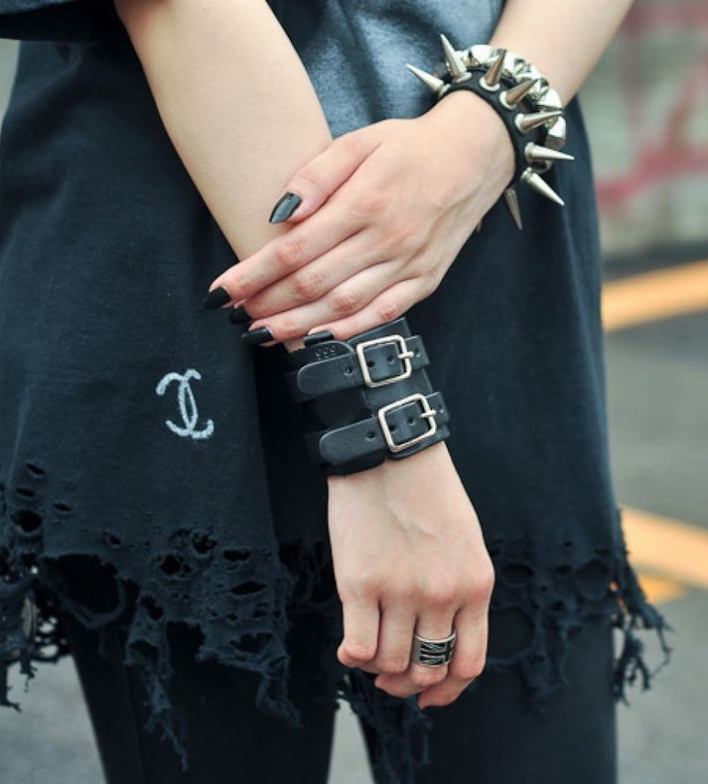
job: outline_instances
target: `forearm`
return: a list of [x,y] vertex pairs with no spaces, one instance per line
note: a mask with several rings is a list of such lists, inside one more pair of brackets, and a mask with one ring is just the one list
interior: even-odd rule
[[[244,258],[290,227],[268,222],[269,213],[291,174],[331,143],[331,136],[320,104],[301,61],[265,0],[213,0],[197,3],[193,0],[115,0],[115,4],[140,60],[167,133],[209,209],[237,256]],[[299,340],[286,343],[289,349],[301,344]]]
[[631,6],[631,0],[574,0],[570,4],[565,0],[506,0],[504,10],[490,42],[492,46],[503,47],[522,56],[544,74],[559,95],[564,106],[572,99],[596,65]]

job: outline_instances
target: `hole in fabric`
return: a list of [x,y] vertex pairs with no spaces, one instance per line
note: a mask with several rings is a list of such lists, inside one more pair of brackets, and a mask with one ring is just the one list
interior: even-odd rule
[[18,495],[29,499],[34,498],[35,494],[33,490],[29,488],[21,487],[17,487],[16,491]]
[[266,646],[270,636],[266,633],[246,633],[238,640],[230,640],[231,644],[236,648],[248,653],[260,653]]
[[197,531],[192,535],[192,547],[199,555],[206,555],[216,546],[217,542],[211,535],[205,532]]
[[239,585],[231,588],[231,593],[238,596],[256,593],[264,589],[266,585],[253,581],[245,581]]
[[106,545],[114,549],[120,549],[122,546],[122,541],[120,537],[109,531],[105,531],[103,536],[103,540]]
[[560,575],[567,575],[572,571],[572,567],[568,564],[562,564],[556,567],[555,572]]
[[526,582],[533,576],[533,570],[525,564],[517,563],[510,563],[504,565],[501,570],[501,576],[508,581],[514,583]]
[[20,528],[27,533],[35,531],[41,527],[43,521],[40,515],[30,510],[19,510],[11,516],[12,521]]
[[244,561],[248,560],[250,558],[250,554],[247,550],[229,549],[225,549],[222,554],[225,560],[233,562]]
[[598,547],[600,548],[595,548],[595,552],[600,555],[607,555],[611,554],[611,548],[607,547]]
[[542,654],[538,653],[534,653],[530,658],[531,662],[536,665],[540,665],[546,661],[546,657]]
[[267,614],[265,611],[261,610],[255,610],[251,616],[255,619],[260,619],[266,616]]
[[164,613],[163,608],[159,606],[151,595],[146,595],[142,597],[142,603],[146,610],[149,617],[154,621],[158,621],[163,617]]
[[88,612],[103,613],[113,611],[118,605],[120,599],[118,591],[117,582],[114,577],[115,571],[113,567],[103,562],[96,556],[91,556],[83,555],[65,555],[58,560],[56,568],[66,583],[62,590],[74,601],[86,608]]
[[162,560],[160,568],[165,575],[169,577],[185,577],[192,572],[192,568],[181,556],[174,554],[166,554]]
[[31,474],[38,478],[44,477],[46,473],[44,469],[33,463],[30,462],[26,463],[26,467]]
[[561,600],[554,600],[550,605],[550,609],[554,612],[562,612],[565,608],[565,602]]
[[57,511],[63,513],[72,512],[72,507],[66,503],[60,502],[53,503],[53,508]]
[[574,546],[574,542],[570,541],[571,540],[567,540],[563,542],[563,546],[566,548],[570,548]]

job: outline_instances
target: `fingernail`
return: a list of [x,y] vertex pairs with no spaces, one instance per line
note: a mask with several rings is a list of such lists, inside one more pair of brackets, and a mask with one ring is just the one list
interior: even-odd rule
[[203,302],[204,307],[210,309],[216,308],[230,301],[231,297],[228,291],[223,286],[219,286],[211,291],[210,290]]
[[287,191],[278,201],[273,209],[269,218],[269,223],[274,224],[287,220],[293,213],[302,201],[301,197],[295,193]]
[[334,334],[328,330],[326,330],[307,334],[303,339],[304,346],[308,347],[317,343],[334,339]]
[[245,310],[244,306],[238,306],[240,307],[232,308],[229,317],[230,322],[237,324],[242,324],[247,322],[251,320],[251,316]]
[[274,337],[270,329],[266,326],[262,326],[255,329],[246,331],[242,333],[241,338],[244,342],[251,344],[259,344],[274,340]]

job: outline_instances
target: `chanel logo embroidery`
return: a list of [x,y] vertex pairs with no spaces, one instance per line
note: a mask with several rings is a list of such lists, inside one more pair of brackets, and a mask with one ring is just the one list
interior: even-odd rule
[[169,419],[164,422],[173,432],[182,437],[190,437],[196,440],[210,438],[214,431],[214,425],[213,420],[209,419],[201,430],[195,430],[199,417],[193,390],[190,385],[191,379],[201,380],[201,375],[196,369],[188,369],[183,375],[173,372],[167,373],[160,381],[155,390],[158,395],[163,396],[171,382],[175,381],[179,382],[178,391],[178,405],[184,426],[180,427]]

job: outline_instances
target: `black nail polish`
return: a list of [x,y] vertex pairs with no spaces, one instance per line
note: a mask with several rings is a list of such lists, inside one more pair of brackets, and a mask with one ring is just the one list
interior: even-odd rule
[[261,344],[275,339],[270,329],[266,326],[262,326],[253,330],[249,330],[242,333],[241,338],[244,342],[251,344]]
[[232,308],[229,317],[230,322],[237,324],[245,324],[251,320],[251,316],[245,310],[244,306],[239,306],[235,308]]
[[302,201],[301,197],[295,193],[291,192],[286,192],[278,201],[275,205],[269,218],[269,223],[274,224],[287,220],[293,213]]
[[219,286],[209,292],[203,302],[204,307],[209,309],[216,308],[230,301],[231,297],[228,291],[223,286]]
[[306,335],[303,339],[303,344],[307,347],[325,341],[334,339],[334,335],[330,330],[325,330]]

